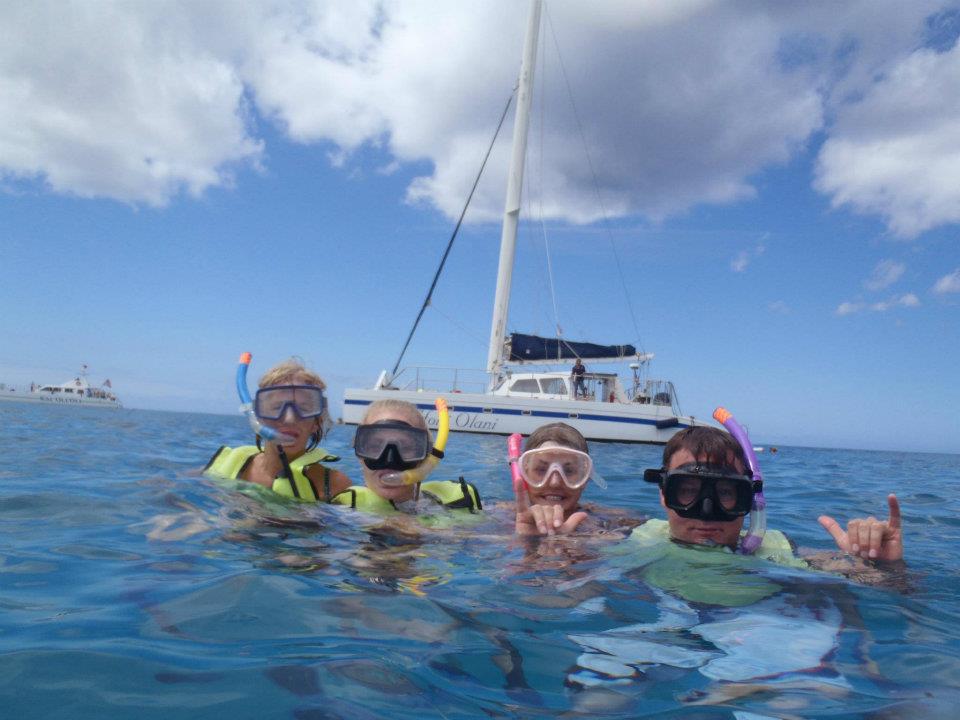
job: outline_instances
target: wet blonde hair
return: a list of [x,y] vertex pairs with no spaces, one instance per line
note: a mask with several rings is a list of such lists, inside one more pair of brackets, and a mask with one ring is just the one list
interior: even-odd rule
[[421,414],[414,404],[406,401],[395,399],[384,399],[373,402],[368,408],[362,420],[362,424],[367,424],[370,417],[381,412],[390,412],[406,416],[411,422],[410,424],[415,427],[429,429],[426,422]]
[[[315,386],[326,391],[326,384],[318,374],[306,367],[301,359],[296,357],[291,357],[269,369],[259,380],[258,387],[261,388],[291,384]],[[320,425],[308,450],[316,446],[333,425],[332,419],[329,413],[329,399],[326,399],[323,415],[318,420]]]
[[524,444],[524,450],[535,449],[547,442],[554,442],[561,446],[572,448],[589,454],[587,442],[581,433],[570,425],[560,422],[556,422],[541,426],[531,433]]
[[269,387],[277,385],[290,384],[297,384],[318,386],[325,391],[326,385],[320,376],[306,367],[299,358],[293,357],[276,365],[269,369],[259,380],[259,388]]

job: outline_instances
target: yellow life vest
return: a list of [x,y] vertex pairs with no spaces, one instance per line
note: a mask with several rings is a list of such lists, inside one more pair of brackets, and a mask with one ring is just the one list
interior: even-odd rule
[[[475,486],[461,478],[457,481],[435,481],[423,482],[420,487],[421,495],[450,510],[465,510],[472,515],[482,510],[481,498]],[[367,486],[353,486],[333,497],[330,503],[348,506],[352,508],[376,514],[387,515],[400,512],[393,501],[384,499]]]
[[[295,490],[288,477],[280,476],[274,479],[272,489],[275,493],[304,502],[330,502],[330,469],[320,463],[337,461],[341,458],[318,447],[304,454],[289,463],[294,480]],[[255,446],[242,446],[235,448],[223,446],[214,455],[203,470],[205,474],[233,479],[237,479],[256,455],[261,454],[261,450]],[[315,465],[320,465],[324,472],[323,487],[321,492],[306,475],[306,470]]]

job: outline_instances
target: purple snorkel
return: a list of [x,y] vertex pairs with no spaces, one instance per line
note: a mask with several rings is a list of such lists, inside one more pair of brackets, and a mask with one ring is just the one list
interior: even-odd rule
[[760,489],[754,494],[750,517],[749,533],[741,539],[739,550],[742,554],[753,554],[762,542],[766,527],[765,514],[766,503],[762,488],[762,474],[750,440],[744,428],[737,422],[729,411],[722,407],[718,407],[713,414],[714,419],[723,425],[737,441],[742,448],[754,480],[760,482]]

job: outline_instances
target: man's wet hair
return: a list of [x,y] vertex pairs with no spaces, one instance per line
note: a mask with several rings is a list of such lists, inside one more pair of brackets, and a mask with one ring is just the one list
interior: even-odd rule
[[673,455],[685,448],[698,460],[704,457],[707,463],[735,468],[738,463],[744,472],[749,472],[749,467],[743,450],[738,441],[725,431],[707,426],[693,426],[680,431],[665,445],[663,456],[663,467],[668,468]]

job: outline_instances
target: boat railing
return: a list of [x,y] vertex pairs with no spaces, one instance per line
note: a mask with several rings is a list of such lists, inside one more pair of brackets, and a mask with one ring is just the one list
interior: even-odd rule
[[635,389],[632,401],[641,404],[647,404],[670,407],[677,414],[681,414],[678,403],[674,386],[671,381],[661,380],[646,380],[641,388]]
[[484,370],[437,366],[409,366],[401,369],[384,387],[397,390],[431,392],[452,392],[485,393],[489,382],[489,374]]

